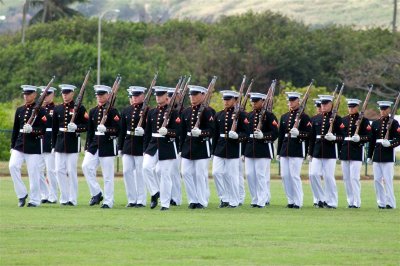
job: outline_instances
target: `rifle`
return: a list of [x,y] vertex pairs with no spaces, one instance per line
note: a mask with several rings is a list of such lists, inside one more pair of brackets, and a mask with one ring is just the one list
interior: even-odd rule
[[243,94],[243,90],[245,85],[246,77],[246,75],[244,75],[243,78],[240,88],[239,93],[239,97],[233,113],[233,121],[231,129],[231,131],[236,131],[237,127],[237,123],[238,117],[240,111],[240,107],[241,99]]
[[362,108],[359,116],[356,122],[356,129],[354,135],[358,135],[359,130],[361,125],[362,120],[364,116],[367,105],[373,88],[373,85],[370,85],[370,87]]
[[[190,74],[188,78],[185,82],[185,78],[187,77],[184,77],[183,81],[180,87],[181,95],[180,99],[178,99],[177,106],[176,110],[177,110],[179,114],[182,113],[182,112],[184,108],[184,101],[188,91],[188,86],[191,79],[191,75]],[[183,90],[182,88],[183,86]]]
[[166,111],[165,111],[163,119],[164,119],[161,127],[165,127],[168,125],[171,114],[172,111],[175,105],[176,98],[178,93],[178,91],[180,87],[183,82],[183,78],[181,76],[177,84],[173,95],[170,100],[170,102],[167,107]]
[[240,103],[240,107],[241,111],[244,111],[246,108],[247,102],[251,92],[253,83],[254,81],[254,79],[252,79],[250,85],[249,85],[244,98],[242,102]]
[[32,125],[37,116],[42,105],[46,96],[47,96],[47,92],[51,86],[55,78],[55,76],[54,75],[36,102],[31,115],[28,121],[27,120],[27,124]]
[[385,139],[387,140],[389,139],[389,135],[391,127],[393,123],[395,114],[397,109],[399,105],[400,99],[400,92],[397,97],[396,101],[391,111],[391,114],[390,114],[387,126],[387,131],[385,135]]
[[140,111],[140,117],[137,127],[142,127],[143,122],[146,116],[149,109],[149,104],[152,93],[152,89],[154,85],[155,86],[157,80],[158,74],[158,72],[156,72],[148,90],[144,99],[142,107]]
[[91,73],[91,67],[87,72],[86,77],[85,75],[84,81],[82,85],[79,93],[77,98],[75,102],[73,114],[71,118],[70,123],[74,123],[77,113],[82,104],[84,94],[85,90],[85,88],[87,84],[89,77],[90,71]]
[[272,83],[268,92],[267,97],[267,101],[266,111],[271,112],[272,112],[273,107],[273,103],[276,85],[277,84],[277,80],[275,78]]
[[106,102],[106,107],[103,112],[103,116],[100,123],[102,125],[104,125],[107,119],[108,114],[111,109],[114,105],[116,98],[116,94],[119,88],[119,86],[121,81],[121,77],[118,73],[118,75],[113,85],[112,90],[107,103]]
[[211,98],[215,85],[217,78],[218,77],[214,76],[211,81],[208,87],[208,89],[204,99],[199,108],[197,120],[195,124],[194,128],[199,128],[202,114],[203,114],[204,109],[208,107],[210,103]]
[[340,98],[342,94],[344,88],[344,84],[343,82],[337,98],[335,102],[334,106],[332,110],[331,120],[330,122],[330,126],[328,132],[328,133],[332,133],[333,129],[334,122],[336,118],[340,102]]
[[275,87],[277,82],[276,78],[275,80],[273,80],[267,94],[267,97],[263,104],[259,117],[259,121],[257,125],[257,130],[261,130],[265,114],[267,113],[265,112],[270,112],[268,109],[270,106],[272,111],[272,104],[274,95]]
[[336,85],[333,95],[334,100],[335,99],[337,95],[338,87],[340,85]]
[[304,113],[307,101],[309,97],[310,91],[314,81],[313,78],[304,96],[300,105],[297,113],[296,114],[295,122],[293,126],[293,128],[298,128],[300,122],[300,118],[303,113]]

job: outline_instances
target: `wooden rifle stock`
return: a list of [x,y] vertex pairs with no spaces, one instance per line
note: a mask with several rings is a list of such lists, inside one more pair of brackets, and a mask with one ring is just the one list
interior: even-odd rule
[[145,97],[140,113],[140,117],[137,127],[142,127],[143,122],[146,117],[149,107],[149,103],[151,98],[152,92],[152,90],[156,83],[158,75],[158,72],[156,72],[148,90]]
[[275,89],[277,81],[276,79],[274,80],[273,80],[269,89],[267,93],[267,95],[266,99],[263,104],[262,108],[260,112],[259,119],[257,126],[257,130],[261,130],[266,112],[270,112],[268,109],[268,108],[271,103],[271,111],[272,109],[272,105],[274,94]]
[[330,126],[328,130],[328,133],[332,133],[334,124],[337,114],[340,103],[341,96],[343,92],[344,87],[344,83],[342,83],[342,85],[336,100],[333,108],[332,109],[332,113],[330,121]]
[[400,92],[397,97],[396,101],[391,111],[391,114],[390,114],[387,126],[387,131],[385,135],[385,139],[387,140],[389,139],[389,135],[391,127],[393,123],[394,117],[396,113],[397,109],[399,105],[400,99]]
[[240,105],[243,93],[243,90],[245,85],[246,79],[246,75],[244,75],[243,78],[242,82],[240,87],[238,100],[236,105],[235,108],[233,115],[233,121],[232,125],[231,130],[232,131],[236,132],[237,126],[238,116],[240,112]]
[[90,68],[87,72],[86,77],[85,75],[84,81],[82,85],[79,93],[77,98],[75,102],[73,114],[71,118],[70,123],[74,123],[76,116],[80,107],[81,107],[85,90],[89,77],[91,70]]
[[197,120],[195,124],[194,128],[199,128],[202,114],[203,114],[204,110],[204,109],[208,107],[210,103],[211,97],[213,93],[215,85],[217,78],[215,75],[209,84],[207,92],[204,99],[199,108]]
[[102,125],[104,125],[107,119],[108,115],[109,112],[114,105],[116,98],[117,91],[118,91],[121,80],[121,76],[119,75],[118,75],[113,85],[112,90],[107,103],[106,102],[106,107],[103,112],[103,116],[100,123]]
[[356,122],[356,129],[354,135],[358,135],[360,129],[361,123],[365,113],[365,111],[367,107],[368,103],[373,87],[371,84],[367,95],[365,100],[364,101],[363,106],[360,113],[358,118]]
[[42,105],[46,96],[47,96],[47,92],[51,86],[55,78],[55,76],[53,76],[49,83],[47,85],[38,99],[34,107],[31,115],[27,122],[27,124],[32,125],[37,116]]
[[307,101],[309,97],[310,91],[313,84],[314,80],[312,80],[304,96],[300,105],[297,113],[296,114],[295,122],[293,126],[293,128],[297,128],[299,127],[300,119],[301,115],[304,113]]
[[251,91],[252,91],[252,87],[254,80],[255,79],[252,79],[250,84],[247,89],[246,94],[243,100],[240,104],[240,107],[241,111],[245,111],[248,99],[249,99]]
[[[177,106],[176,110],[177,110],[179,114],[181,114],[184,108],[184,103],[188,90],[188,86],[190,82],[191,78],[191,75],[190,74],[188,78],[185,82],[185,77],[182,82],[180,90],[181,92],[181,96],[179,100],[178,98]],[[182,88],[183,86],[183,90]]]
[[183,81],[183,79],[181,76],[177,84],[173,95],[171,98],[166,110],[164,114],[162,126],[160,127],[167,127],[168,124],[170,119],[171,113],[174,108],[177,95],[180,87]]

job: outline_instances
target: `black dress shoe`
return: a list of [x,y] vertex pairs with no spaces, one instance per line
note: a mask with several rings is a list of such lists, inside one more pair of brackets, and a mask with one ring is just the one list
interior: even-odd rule
[[67,203],[68,206],[75,206],[75,204],[73,202],[69,201]]
[[325,208],[332,209],[336,209],[336,207],[332,206],[327,204],[325,207]]
[[129,208],[136,207],[137,204],[133,203],[129,203],[125,206]]
[[317,205],[318,205],[319,208],[323,208],[324,207],[326,203],[321,201],[319,201]]
[[239,206],[228,205],[227,208],[237,208]]
[[92,197],[89,203],[90,206],[96,205],[100,204],[100,203],[103,199],[102,193],[100,191],[98,194]]
[[294,204],[287,204],[286,208],[293,208],[294,206]]
[[202,204],[198,203],[196,205],[196,209],[205,209],[205,208]]
[[257,205],[255,206],[258,208],[265,208],[265,206]]
[[188,207],[190,209],[196,209],[197,205],[196,203],[190,203]]
[[102,204],[101,208],[106,209],[110,209],[110,207],[106,204]]
[[242,206],[244,204],[240,203],[239,202],[238,206]]
[[57,200],[53,201],[48,200],[48,202],[46,203],[51,204],[56,204],[57,202]]
[[173,206],[177,206],[177,203],[173,200],[171,199],[170,201],[170,205]]
[[379,206],[377,207],[380,209],[385,209],[385,207]]
[[41,202],[43,204],[48,203],[50,202],[46,199],[42,199]]
[[353,208],[356,207],[352,205],[348,205],[347,209],[348,208]]
[[28,196],[28,193],[25,197],[21,198],[19,198],[18,205],[18,207],[24,207],[26,203],[26,200]]
[[68,202],[59,203],[62,205],[65,206],[69,205],[68,204]]
[[37,207],[37,205],[32,203],[28,203],[27,207]]
[[325,207],[329,206],[328,205],[324,200],[323,205]]
[[142,204],[136,204],[135,208],[136,207],[137,208],[141,208],[146,206]]
[[220,208],[224,208],[229,206],[229,204],[230,203],[221,201],[219,207]]
[[151,195],[151,199],[150,208],[153,209],[156,207],[157,207],[158,204],[159,192],[158,192],[152,196]]
[[300,209],[300,206],[293,204],[293,208],[296,209]]
[[269,206],[270,204],[270,202],[266,202],[265,205],[265,206]]
[[393,207],[389,205],[386,205],[386,209],[393,209]]
[[162,207],[161,206],[160,211],[166,211],[170,209],[166,207]]
[[259,206],[256,204],[251,204],[251,206],[250,204],[251,208],[257,208]]

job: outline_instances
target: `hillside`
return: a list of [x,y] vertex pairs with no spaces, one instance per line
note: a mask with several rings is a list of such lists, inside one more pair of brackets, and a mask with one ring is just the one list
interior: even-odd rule
[[[118,16],[119,19],[133,21],[146,21],[163,22],[172,18],[185,19],[183,18],[196,19],[209,22],[217,20],[220,16],[226,16],[243,13],[250,10],[257,12],[262,12],[268,10],[281,13],[292,19],[299,21],[318,27],[332,24],[353,25],[358,28],[375,27],[391,28],[393,9],[393,0],[337,0],[335,1],[323,0],[209,0],[202,1],[196,0],[92,0],[84,4],[75,4],[73,7],[89,17],[97,16],[106,10],[119,8],[121,11]],[[4,21],[0,21],[0,32],[4,32],[8,29],[19,29],[21,22],[21,17],[22,7],[25,0],[3,0],[4,5],[0,4],[0,15],[4,15],[8,18]],[[31,15],[36,11],[32,10]]]

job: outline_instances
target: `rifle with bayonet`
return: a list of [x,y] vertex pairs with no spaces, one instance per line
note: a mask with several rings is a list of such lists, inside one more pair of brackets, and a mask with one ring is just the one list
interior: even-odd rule
[[40,96],[36,102],[36,103],[32,111],[32,113],[30,117],[27,122],[27,124],[32,125],[34,122],[44,101],[45,97],[47,96],[47,92],[51,86],[55,78],[55,76],[54,75],[48,84],[45,88]]
[[180,87],[183,82],[183,78],[181,76],[177,84],[174,92],[172,97],[171,98],[166,110],[164,114],[162,126],[160,127],[167,127],[168,124],[170,119],[171,113],[174,108],[176,100],[177,95]]
[[91,67],[87,72],[86,77],[85,75],[84,81],[82,85],[79,93],[75,101],[74,109],[73,114],[71,118],[70,123],[74,123],[76,116],[80,107],[81,107],[85,90],[86,86],[88,82],[89,76],[91,71]]
[[389,139],[389,135],[391,127],[395,118],[395,116],[397,109],[399,105],[400,99],[400,93],[399,93],[396,99],[396,101],[391,111],[388,122],[387,126],[387,130],[385,135],[385,139],[387,140]]
[[246,79],[246,75],[244,75],[243,78],[242,82],[240,87],[238,100],[233,113],[233,121],[232,125],[231,130],[232,131],[236,132],[237,126],[238,117],[240,112],[240,103],[242,98],[244,86],[245,86]]
[[254,80],[255,79],[252,79],[250,84],[249,85],[244,98],[240,104],[240,109],[241,111],[245,111],[248,99],[249,99],[251,91],[252,91],[252,87]]
[[100,123],[102,125],[104,125],[107,119],[109,111],[113,108],[116,99],[116,95],[120,85],[121,80],[121,76],[119,75],[118,75],[113,85],[111,92],[109,96],[108,102],[106,104],[105,109],[103,113],[103,116]]
[[340,103],[341,96],[343,92],[344,87],[344,83],[342,83],[342,85],[336,100],[335,101],[334,105],[332,109],[332,114],[330,120],[330,126],[328,130],[328,133],[332,133],[335,120],[337,116],[338,110]]
[[358,133],[360,129],[361,123],[365,113],[365,111],[367,107],[368,102],[373,88],[373,85],[371,84],[367,95],[365,100],[364,101],[361,111],[358,118],[356,122],[356,129],[354,135],[358,135]]
[[266,100],[265,100],[261,109],[259,117],[259,121],[257,125],[257,130],[261,130],[266,112],[270,112],[271,111],[268,111],[269,104],[271,108],[272,111],[272,105],[274,94],[275,89],[277,81],[276,79],[274,80],[273,80],[267,94]]
[[298,109],[298,112],[296,113],[295,122],[293,126],[293,128],[297,128],[298,129],[300,121],[300,118],[303,113],[304,113],[306,106],[306,104],[310,94],[311,88],[313,84],[314,81],[313,78],[304,96]]
[[152,92],[152,90],[156,83],[158,75],[158,72],[156,72],[148,90],[144,99],[142,107],[140,111],[140,117],[137,127],[142,127],[143,122],[146,117],[147,113],[149,109],[149,103],[151,98]]
[[218,77],[214,76],[211,81],[208,87],[208,89],[204,99],[199,108],[197,121],[196,122],[194,128],[199,128],[202,115],[204,110],[209,106],[212,94],[213,94],[214,89],[217,78]]
[[181,114],[184,108],[184,103],[188,90],[188,86],[190,82],[191,78],[191,75],[190,74],[186,81],[185,82],[186,77],[185,76],[179,90],[180,92],[180,98],[177,100],[176,109],[177,110],[179,114]]
[[274,101],[275,87],[276,89],[277,80],[275,79],[271,85],[270,90],[271,88],[271,92],[269,89],[267,97],[268,103],[267,101],[266,111],[272,113],[272,112]]

